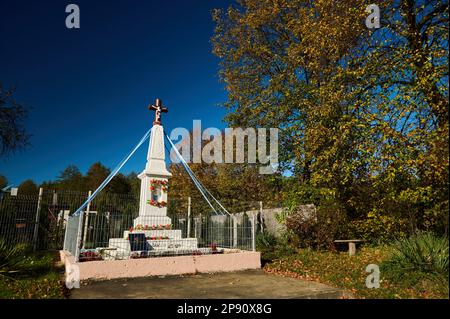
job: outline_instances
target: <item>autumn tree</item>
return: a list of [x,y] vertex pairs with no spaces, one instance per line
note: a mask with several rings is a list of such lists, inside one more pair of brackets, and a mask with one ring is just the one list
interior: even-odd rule
[[229,93],[229,101],[224,105],[229,111],[227,119],[232,126],[277,127],[281,128],[280,153],[282,167],[290,169],[297,178],[297,187],[293,187],[293,195],[308,194],[315,198],[331,198],[338,202],[350,217],[359,218],[370,212],[407,213],[410,208],[420,206],[422,212],[442,201],[448,187],[448,84],[447,58],[448,52],[448,12],[446,1],[386,1],[381,8],[382,16],[382,29],[369,30],[365,25],[367,1],[329,1],[243,0],[225,12],[218,10],[212,15],[217,24],[213,40],[214,52],[221,60],[220,75]]
[[[257,164],[249,163],[207,163],[201,160],[201,163],[189,163],[188,165],[205,188],[229,211],[233,213],[258,208],[258,202],[263,201],[265,206],[279,206],[280,202],[280,194],[282,183],[280,174],[263,175],[259,173],[259,168]],[[169,195],[169,208],[173,206],[179,211],[186,212],[187,206],[187,198],[191,196],[192,210],[196,213],[206,213],[211,211],[206,201],[184,168],[181,163],[171,163],[169,169],[172,174],[170,180]],[[223,133],[222,136],[222,158],[224,158],[225,146]],[[213,139],[218,136],[209,138],[211,140],[203,140],[201,149]],[[192,160],[194,148],[192,146],[190,149]],[[233,151],[236,152],[236,144],[235,142]],[[192,134],[190,140],[192,141]]]

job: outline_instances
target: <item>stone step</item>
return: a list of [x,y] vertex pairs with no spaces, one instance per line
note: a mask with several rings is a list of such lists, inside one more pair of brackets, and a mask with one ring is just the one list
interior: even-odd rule
[[139,225],[143,226],[144,228],[147,224],[148,227],[157,226],[155,227],[162,225],[162,226],[171,225],[172,222],[170,217],[164,216],[154,215],[151,215],[147,216],[140,216],[134,219],[133,223],[133,227],[135,228]]
[[[176,250],[191,250],[193,251],[198,249],[198,243],[197,238],[182,238],[178,239],[154,240],[146,240],[149,245],[149,252],[156,255],[163,254],[176,254]],[[131,252],[131,247],[128,239],[120,238],[110,238],[109,241],[109,249],[104,250],[107,255],[108,259],[126,259],[130,258]]]
[[[182,234],[180,230],[135,230],[131,233],[135,234],[142,233],[140,234],[145,234],[145,237],[161,237],[161,236],[165,237],[169,237],[169,239],[181,239]],[[128,239],[128,236],[130,233],[130,231],[124,231],[124,239]]]

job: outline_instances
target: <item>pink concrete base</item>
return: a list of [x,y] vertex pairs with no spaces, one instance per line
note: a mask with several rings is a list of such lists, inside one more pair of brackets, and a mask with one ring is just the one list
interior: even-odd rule
[[61,261],[65,263],[67,270],[72,268],[69,266],[76,265],[79,269],[80,281],[91,279],[103,279],[126,278],[151,276],[174,275],[219,272],[226,272],[250,269],[259,269],[261,266],[259,252],[241,251],[231,253],[210,255],[190,256],[161,257],[138,259],[119,260],[111,261],[96,261],[76,263],[74,258],[68,251],[60,251]]

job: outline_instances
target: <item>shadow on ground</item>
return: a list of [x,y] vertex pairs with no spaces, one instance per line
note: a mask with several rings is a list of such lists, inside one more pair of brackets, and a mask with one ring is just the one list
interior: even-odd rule
[[342,290],[319,283],[267,274],[262,270],[250,270],[230,273],[202,274],[180,276],[152,277],[114,280],[91,282],[81,285],[80,289],[72,289],[70,298],[78,299],[83,298],[89,299],[94,298],[113,298],[164,299],[168,298],[181,299],[199,299],[203,298],[218,299],[252,298],[256,299],[273,298],[297,299],[340,298],[345,295]]

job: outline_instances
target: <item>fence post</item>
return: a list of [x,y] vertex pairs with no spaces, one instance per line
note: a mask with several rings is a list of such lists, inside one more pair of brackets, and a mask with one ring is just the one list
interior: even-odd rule
[[253,213],[252,216],[252,247],[252,251],[256,251],[256,213]]
[[[68,218],[65,229],[64,241],[63,245],[63,249],[64,251],[68,250],[67,247],[66,241],[67,242],[68,231],[69,217],[70,219],[69,215]],[[63,215],[64,217],[64,212]]]
[[[82,244],[84,249],[86,240],[87,234],[87,232],[89,216],[91,202],[90,201],[87,205],[86,210],[84,214],[86,215],[85,218],[85,224],[83,230],[83,240]],[[90,189],[88,193],[88,198],[92,195],[92,191]]]
[[259,218],[260,222],[261,232],[264,233],[264,229],[263,212],[263,203],[261,200],[259,203],[260,208],[259,211]]
[[39,188],[38,202],[36,212],[35,222],[33,238],[33,250],[37,250],[38,232],[39,224],[40,220],[40,216],[42,201],[43,191],[43,187]]
[[234,214],[232,217],[233,223],[233,248],[237,248],[238,242],[238,227],[237,218]]
[[187,238],[190,238],[191,222],[191,198],[189,195],[188,200],[188,206],[187,227]]

